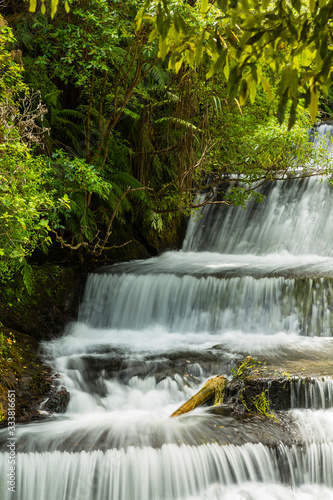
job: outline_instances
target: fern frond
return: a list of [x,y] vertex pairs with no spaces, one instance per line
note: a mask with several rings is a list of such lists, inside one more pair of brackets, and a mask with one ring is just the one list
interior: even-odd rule
[[123,192],[129,186],[132,188],[136,188],[143,187],[142,183],[139,182],[135,177],[130,174],[126,172],[118,171],[114,170],[113,172],[112,170],[111,181],[112,185],[117,185]]
[[21,271],[24,284],[29,294],[30,295],[32,291],[33,280],[32,279],[33,274],[33,270],[32,266],[28,264],[26,260],[24,258],[22,265]]
[[140,119],[140,115],[134,111],[131,110],[127,108],[124,108],[123,112],[124,114],[132,119],[135,125]]
[[59,107],[60,103],[60,100],[59,100],[61,93],[61,91],[56,88],[54,88],[56,89],[44,95],[43,96],[43,100],[47,106],[48,107],[55,108]]
[[[166,86],[169,82],[171,78],[171,76],[170,72],[166,71],[161,64],[162,63],[156,63],[151,69],[148,74],[148,78],[149,78],[157,83],[161,86]],[[143,71],[146,71],[149,66],[149,64],[148,63],[143,66]]]
[[85,120],[86,116],[87,115],[77,108],[78,109],[63,109],[58,112],[57,116],[60,118],[63,116],[68,117],[74,118],[83,121],[81,120]]
[[203,131],[191,123],[185,120],[175,117],[164,117],[155,121],[156,125],[157,124],[165,122],[173,122],[185,127],[189,129],[191,128],[196,131],[201,132]]
[[82,233],[84,236],[88,241],[92,241],[93,238],[96,232],[97,225],[96,224],[95,218],[93,214],[89,208],[87,208],[83,214],[80,220],[81,227]]
[[86,202],[84,194],[81,192],[75,192],[71,197],[71,206],[74,213],[78,218],[82,217],[86,209]]

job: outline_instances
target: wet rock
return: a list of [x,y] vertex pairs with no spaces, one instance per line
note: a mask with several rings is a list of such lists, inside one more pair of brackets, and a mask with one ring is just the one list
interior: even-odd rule
[[50,413],[63,413],[66,411],[70,398],[70,393],[63,387],[57,391],[49,397],[47,401],[41,406],[41,409]]

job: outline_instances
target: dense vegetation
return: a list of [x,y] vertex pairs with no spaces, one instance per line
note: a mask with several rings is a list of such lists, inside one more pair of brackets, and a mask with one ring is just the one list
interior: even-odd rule
[[[302,167],[305,174],[312,174],[308,159],[315,154],[320,162],[320,150],[314,151],[308,140],[307,129],[311,126],[308,105],[313,119],[317,116],[319,84],[324,82],[320,67],[326,61],[322,42],[317,48],[318,56],[305,50],[309,16],[319,15],[318,2],[306,9],[300,1],[294,9],[285,2],[275,4],[286,7],[281,22],[277,23],[278,8],[262,1],[260,18],[255,17],[255,2],[250,2],[252,25],[244,18],[244,6],[204,2],[154,2],[106,0],[74,0],[64,3],[55,16],[55,2],[30,3],[18,0],[3,6],[0,18],[0,279],[3,283],[20,270],[29,287],[31,258],[39,251],[47,252],[58,247],[63,258],[70,252],[82,258],[100,258],[113,248],[131,244],[120,230],[121,226],[132,226],[143,241],[156,241],[156,234],[164,236],[172,224],[176,229],[183,214],[188,215],[199,206],[194,197],[197,190],[204,189],[209,193],[204,203],[245,203],[247,199],[261,200],[256,188],[268,180],[282,177],[292,163],[295,177]],[[329,85],[321,85],[328,95],[322,98],[320,111],[326,118],[330,112]],[[223,201],[212,197],[215,186],[232,186]],[[282,122],[287,110],[290,123],[279,125],[277,118]],[[292,35],[302,41],[298,53]],[[252,51],[247,60],[242,50],[245,46]],[[329,34],[325,35],[325,47],[330,46]],[[299,20],[303,18],[295,33],[292,28]],[[287,19],[290,33],[285,36]],[[323,162],[321,172],[329,170]],[[236,24],[242,36],[234,31]]]

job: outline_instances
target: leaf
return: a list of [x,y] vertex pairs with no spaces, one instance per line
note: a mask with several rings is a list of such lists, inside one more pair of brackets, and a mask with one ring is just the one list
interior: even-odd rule
[[226,58],[225,65],[223,69],[223,72],[224,74],[227,81],[229,79],[230,71],[229,64],[229,60],[227,56]]
[[155,120],[156,125],[157,124],[165,122],[172,122],[190,129],[192,129],[196,131],[202,132],[202,130],[190,122],[187,121],[176,117],[172,117],[168,116],[170,117],[165,117]]
[[255,100],[256,93],[257,89],[256,82],[251,76],[251,79],[249,83],[249,92],[250,102],[253,104]]
[[177,73],[178,73],[184,61],[182,55],[177,53],[173,52],[169,61],[168,68],[169,69],[171,70],[172,69]]
[[269,83],[264,77],[263,75],[260,75],[260,79],[264,89],[267,93],[269,97],[270,100],[273,100],[274,98],[273,94],[272,93],[271,87]]
[[240,97],[239,101],[241,106],[244,105],[247,99],[249,92],[249,87],[248,82],[246,79],[242,79],[240,85]]
[[291,129],[294,125],[296,121],[297,114],[296,113],[298,103],[298,99],[294,99],[292,102],[292,105],[290,111],[288,125],[288,130],[292,130]]
[[31,294],[33,285],[32,278],[33,274],[33,270],[32,266],[27,263],[26,259],[24,259],[21,271],[24,284],[29,295]]
[[160,37],[159,42],[159,49],[158,56],[161,57],[162,60],[164,60],[166,56],[168,51],[168,47],[167,43],[166,38],[162,39],[164,38]]
[[139,30],[141,26],[143,19],[143,15],[145,10],[145,6],[138,11],[138,12],[136,16],[136,22],[137,22],[136,26],[136,30]]
[[254,35],[247,41],[246,45],[251,45],[255,43],[260,40],[260,38],[267,32],[265,31],[260,31]]
[[217,97],[217,99],[214,95],[213,98],[215,109],[217,116],[221,111],[222,113],[222,110],[221,99]]
[[222,12],[226,13],[228,6],[228,0],[217,0],[217,4],[218,8],[222,10]]
[[200,9],[201,14],[206,14],[208,10],[208,0],[201,0]]
[[309,110],[312,121],[313,120],[314,122],[316,118],[318,113],[318,109],[319,97],[318,91],[316,87],[316,83],[312,80],[312,85],[310,82],[310,101]]
[[69,13],[70,12],[70,8],[68,3],[67,0],[65,2],[65,7],[66,13]]
[[148,41],[150,42],[154,40],[158,35],[158,31],[156,27],[151,31],[151,33],[149,35]]
[[195,51],[194,58],[196,64],[199,65],[202,57],[204,40],[205,38],[205,32],[203,32],[200,38],[198,43],[197,43]]
[[327,54],[328,50],[328,36],[326,33],[322,38],[321,42],[320,51],[320,56],[322,60],[324,60]]
[[53,20],[55,13],[56,13],[59,1],[60,0],[51,0],[51,17]]
[[238,100],[236,98],[234,99],[238,107],[242,117],[243,117],[243,115],[242,111],[241,106]]
[[300,36],[300,40],[305,42],[307,39],[307,35],[309,27],[309,22],[310,21],[306,20],[305,21],[302,28]]
[[36,10],[37,4],[37,0],[30,0],[29,11],[31,12],[35,12]]
[[295,39],[297,40],[298,38],[298,32],[295,26],[292,22],[290,22],[288,27],[289,27],[290,32]]
[[291,97],[295,99],[297,97],[298,91],[298,73],[296,69],[292,69],[290,70],[289,87],[289,93]]
[[182,31],[184,35],[186,35],[188,30],[187,27],[187,26],[183,18],[177,13],[176,13],[174,17],[175,23],[176,24],[178,25],[179,29],[176,30],[178,31]]
[[163,23],[161,35],[163,39],[166,39],[167,35],[168,35],[171,23],[171,20],[169,16]]
[[157,8],[156,25],[158,30],[161,35],[163,31],[163,27],[164,19],[161,4],[162,3],[159,3]]
[[285,115],[286,107],[288,100],[288,88],[280,97],[279,103],[278,105],[277,116],[280,123],[283,123]]
[[230,71],[230,77],[229,75],[228,85],[230,96],[233,97],[238,90],[239,83],[241,76],[241,71],[240,73],[239,68],[237,65],[233,65]]

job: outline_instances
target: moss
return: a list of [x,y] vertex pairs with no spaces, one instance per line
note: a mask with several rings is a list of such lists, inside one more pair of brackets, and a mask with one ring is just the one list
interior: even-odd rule
[[24,421],[39,416],[38,409],[39,404],[49,391],[51,386],[51,379],[50,368],[44,364],[38,354],[38,342],[30,336],[21,333],[15,330],[0,326],[0,334],[5,340],[6,345],[0,354],[0,423],[7,419],[7,402],[8,390],[15,390],[16,404],[15,412],[17,421]]
[[23,284],[22,276],[18,275],[13,282],[6,285],[0,299],[0,321],[5,325],[33,336],[38,340],[51,338],[63,331],[65,325],[76,317],[80,294],[84,279],[82,275],[74,268],[69,268],[51,264],[45,264],[41,266],[34,266],[33,270],[30,295]]
[[252,375],[256,377],[260,376],[266,363],[266,361],[264,358],[258,359],[253,358],[248,355],[245,359],[240,361],[231,371],[231,373],[234,379],[242,379],[248,377]]

